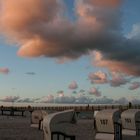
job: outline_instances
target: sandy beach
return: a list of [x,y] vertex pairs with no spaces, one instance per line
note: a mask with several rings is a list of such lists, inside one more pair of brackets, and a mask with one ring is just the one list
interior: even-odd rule
[[30,125],[30,117],[26,117],[14,116],[15,117],[9,116],[0,116],[0,140],[43,140],[43,132],[38,130],[39,129],[31,128]]
[[[31,128],[30,125],[30,116],[23,117],[19,116],[0,116],[0,140],[43,140],[43,131],[36,128]],[[76,140],[94,140],[95,136],[94,124],[93,119],[78,119],[76,124],[65,123],[58,125],[57,126],[57,130],[62,131],[65,129],[65,131],[68,135],[72,135],[76,136]],[[134,137],[136,138],[129,136],[123,136],[123,140],[130,140],[134,139],[135,140],[139,140],[139,137]]]
[[[16,116],[0,116],[0,140],[43,140],[43,131],[39,130],[36,128],[31,128],[30,125],[30,116],[26,117]],[[60,125],[60,130],[65,129],[66,129],[67,134],[72,135],[76,135],[76,140],[93,140],[94,136],[94,133],[93,120],[92,120],[80,119],[82,120],[78,120],[76,124],[71,124],[65,123]]]

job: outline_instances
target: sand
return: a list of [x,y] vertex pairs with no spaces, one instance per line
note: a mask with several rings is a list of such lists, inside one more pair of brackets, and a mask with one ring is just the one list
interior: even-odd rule
[[[43,131],[39,130],[36,128],[31,128],[30,125],[30,117],[13,116],[0,116],[0,140],[43,140]],[[77,120],[79,121],[75,124],[70,124],[66,123],[60,126],[60,131],[62,128],[66,128],[66,130],[67,134],[72,135],[76,135],[76,140],[93,140],[94,132],[93,124],[93,120]],[[66,127],[67,126],[69,127]]]
[[[43,140],[43,131],[39,130],[36,128],[31,128],[30,125],[30,117],[12,116],[0,116],[0,140]],[[69,135],[74,135],[76,136],[76,140],[94,140],[95,134],[94,126],[93,124],[93,120],[87,119],[79,119],[76,124],[63,123],[63,124],[64,125],[60,124],[60,128],[59,130],[65,129],[65,132]],[[134,137],[136,138],[129,136],[123,136],[123,140],[140,140],[140,137]]]
[[25,117],[17,116],[11,117],[13,116],[0,116],[0,140],[43,140],[43,132],[38,130],[38,129],[35,128],[31,128],[30,125],[30,117]]
[[65,132],[67,135],[76,136],[76,140],[94,140],[95,135],[94,126],[93,128],[94,124],[93,126],[93,120],[78,120],[78,122],[76,124],[64,123],[58,125],[57,123],[57,129],[54,131]]

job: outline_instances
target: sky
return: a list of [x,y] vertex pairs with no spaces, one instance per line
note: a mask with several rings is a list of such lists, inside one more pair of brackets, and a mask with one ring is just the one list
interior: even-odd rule
[[132,100],[140,100],[140,40],[139,42],[140,36],[140,0],[93,0],[41,0],[0,0],[0,53],[0,101],[28,101],[31,99],[47,102],[53,102],[59,98],[72,103],[78,102],[82,103],[87,102],[92,100],[109,99],[117,100],[121,99]]

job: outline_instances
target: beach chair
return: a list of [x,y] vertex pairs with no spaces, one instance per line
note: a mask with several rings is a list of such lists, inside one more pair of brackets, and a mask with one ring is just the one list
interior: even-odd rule
[[125,111],[124,112],[123,111],[121,115],[122,127],[122,134],[124,135],[139,136],[140,138],[140,109],[129,109]]
[[[75,114],[74,110],[68,110],[64,111],[50,114],[48,116],[44,117],[43,122],[43,128],[44,136],[44,140],[64,140],[66,139],[71,140],[75,140],[75,137],[73,136],[68,136],[67,131],[66,133],[66,128],[68,125],[66,124],[75,123],[76,120],[73,118],[75,118]],[[65,124],[65,128],[64,126],[63,124]]]
[[121,124],[119,123],[120,119],[120,111],[116,109],[107,109],[97,112],[96,116],[95,117],[95,127],[94,125],[96,133],[95,136],[95,140],[122,140],[121,128]]
[[43,129],[42,122],[43,118],[49,114],[45,111],[43,110],[36,110],[32,112],[31,117],[31,125],[29,126],[36,128],[40,129],[39,130]]
[[83,119],[88,120],[86,119],[93,120],[94,118],[94,112],[92,111],[79,111],[77,112],[76,112],[78,120],[79,119]]

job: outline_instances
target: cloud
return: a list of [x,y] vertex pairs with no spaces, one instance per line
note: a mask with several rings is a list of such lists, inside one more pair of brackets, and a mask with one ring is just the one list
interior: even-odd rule
[[57,94],[64,94],[64,91],[63,90],[59,90],[58,92],[57,90]]
[[34,101],[30,98],[21,98],[17,100],[17,102],[22,103],[33,103]]
[[82,89],[78,92],[83,93],[87,92],[83,89]]
[[[92,64],[97,66],[100,67],[104,67],[108,69],[113,72],[121,72],[125,73],[129,75],[139,76],[139,74],[140,70],[139,65],[135,64],[137,65],[133,64],[125,63],[121,61],[114,60],[110,60],[105,58],[104,57],[102,53],[98,51],[93,51],[95,52],[91,53],[92,60]],[[135,57],[134,58],[135,60]]]
[[75,103],[75,97],[73,96],[60,96],[55,98],[55,103]]
[[64,91],[62,90],[61,90],[57,91],[58,98],[59,97],[64,97],[65,95],[64,96]]
[[135,104],[139,105],[140,104],[140,100],[139,99],[135,99],[135,97],[131,102],[133,103],[131,104]]
[[114,100],[105,96],[104,96],[100,98],[98,98],[92,102],[95,104],[113,104],[114,102]]
[[140,82],[133,82],[131,86],[130,85],[129,90],[135,90],[139,88],[140,88]]
[[77,97],[75,101],[76,104],[88,104],[92,102],[92,99],[88,97],[81,95]]
[[121,2],[121,0],[87,0],[88,2],[95,5],[101,6],[105,7],[104,6],[110,7],[114,7],[118,6]]
[[27,72],[24,74],[31,75],[36,75],[36,73],[34,72]]
[[114,101],[115,104],[121,104],[122,105],[130,103],[129,102],[127,98],[123,97],[119,98],[119,99]]
[[0,73],[3,74],[7,74],[11,71],[7,68],[0,68]]
[[96,83],[94,84],[103,84],[108,82],[108,78],[106,73],[99,71],[94,73],[89,73],[88,78],[91,82],[92,84]]
[[129,81],[130,83],[130,79],[126,78],[126,76],[124,74],[120,73],[112,72],[112,79],[110,81],[110,85],[113,87],[119,87],[119,86],[127,84]]
[[1,99],[0,100],[0,101],[5,102],[15,102],[19,99],[21,98],[18,96],[7,96]]
[[72,94],[77,94],[77,91],[73,91]]
[[70,90],[74,90],[78,88],[78,85],[76,81],[72,81],[69,85],[68,87]]
[[138,24],[134,24],[132,28],[132,30],[129,34],[128,32],[127,38],[131,39],[134,38],[140,39],[137,37],[140,37],[140,23],[136,23]]
[[140,68],[139,64],[140,58],[140,48],[138,47],[140,44],[139,37],[140,33],[136,33],[136,29],[139,29],[138,25],[134,26],[128,37],[124,36],[122,32],[122,13],[120,10],[120,0],[81,0],[75,1],[74,12],[75,20],[69,20],[71,19],[62,13],[67,13],[67,9],[62,1],[58,0],[20,0],[0,0],[1,7],[0,16],[0,22],[1,32],[9,39],[16,43],[15,44],[19,46],[18,55],[24,57],[38,57],[43,56],[48,57],[55,58],[59,59],[61,63],[69,60],[73,60],[88,54],[92,51],[98,51],[102,56],[100,60],[93,65],[109,68],[111,71],[114,70],[120,71],[132,75],[140,75]]
[[54,103],[55,99],[55,97],[54,96],[50,94],[50,95],[44,97],[40,99],[40,102],[45,103]]
[[92,87],[94,88],[90,88],[89,93],[91,95],[95,95],[93,96],[100,97],[101,96],[101,92],[96,88]]

